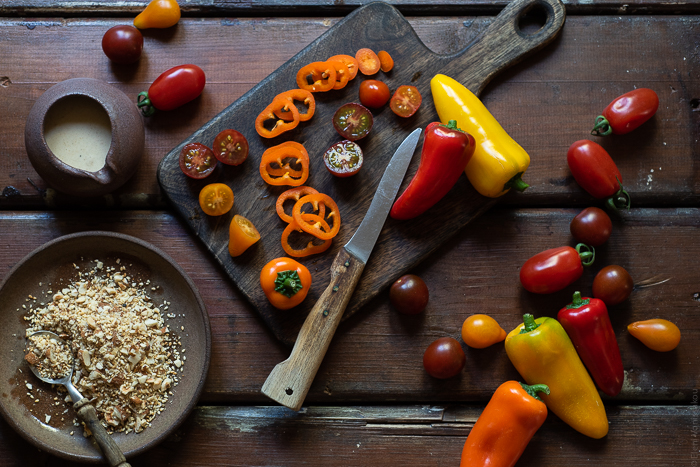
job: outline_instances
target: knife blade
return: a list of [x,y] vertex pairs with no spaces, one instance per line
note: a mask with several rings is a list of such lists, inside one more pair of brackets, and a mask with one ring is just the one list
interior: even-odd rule
[[338,253],[331,266],[331,281],[310,312],[302,326],[289,358],[274,367],[262,387],[262,393],[284,406],[296,411],[300,409],[324,357],[341,318],[359,280],[366,263],[377,240],[405,175],[420,137],[421,129],[416,129],[403,141],[392,157],[381,179],[366,215],[352,238]]

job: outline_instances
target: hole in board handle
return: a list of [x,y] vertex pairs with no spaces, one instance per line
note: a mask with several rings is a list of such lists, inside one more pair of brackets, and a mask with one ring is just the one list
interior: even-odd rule
[[516,24],[518,33],[523,36],[532,36],[538,33],[547,25],[554,13],[550,5],[543,2],[536,2],[527,7],[525,10],[520,13]]

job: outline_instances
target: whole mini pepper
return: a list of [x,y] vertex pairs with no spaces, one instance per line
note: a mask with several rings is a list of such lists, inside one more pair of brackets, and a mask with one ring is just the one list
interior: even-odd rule
[[395,202],[390,212],[392,218],[402,220],[411,219],[423,213],[442,199],[455,184],[473,155],[475,147],[475,140],[471,135],[457,128],[455,121],[451,121],[446,125],[436,122],[430,123],[426,129],[419,167],[415,175],[406,189]]
[[281,310],[286,310],[294,307],[301,303],[307,295],[312,282],[312,278],[308,268],[294,260],[286,257],[279,257],[266,264],[262,269],[260,275],[260,282],[262,289],[272,306]]
[[435,106],[440,119],[443,123],[455,119],[459,127],[473,136],[476,141],[476,149],[465,171],[470,182],[480,194],[493,198],[501,196],[513,188],[521,192],[529,186],[520,178],[529,166],[530,158],[525,150],[511,138],[483,104],[478,97],[457,81],[439,73],[431,81],[431,89]]
[[541,396],[547,407],[566,423],[579,432],[594,439],[603,438],[608,432],[608,422],[604,406],[596,387],[583,364],[565,330],[556,319],[545,317],[535,319],[531,314],[524,314],[524,322],[508,334],[505,341],[505,348],[509,358],[517,370],[528,384],[545,384],[550,388],[551,394]]
[[617,340],[611,323],[606,305],[603,301],[596,298],[581,297],[580,291],[574,293],[572,302],[558,312],[557,318],[566,331],[573,343],[580,357],[598,386],[606,395],[617,396],[621,390],[624,379],[624,370]]
[[177,24],[181,16],[181,11],[177,0],[152,0],[142,12],[135,18],[133,23],[135,27],[139,29],[156,28],[167,28]]
[[544,422],[547,416],[547,408],[536,392],[551,393],[546,385],[536,385],[530,386],[514,381],[507,381],[497,388],[488,404],[471,430],[462,451],[460,467],[513,467],[522,454],[532,437]]

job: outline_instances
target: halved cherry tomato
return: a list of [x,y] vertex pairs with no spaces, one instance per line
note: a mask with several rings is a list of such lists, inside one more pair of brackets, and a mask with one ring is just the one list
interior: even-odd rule
[[263,267],[260,274],[260,283],[263,290],[271,305],[276,308],[284,310],[292,308],[302,302],[307,295],[312,283],[312,279],[308,269],[303,265],[292,259],[284,257],[280,257],[272,260]]
[[325,62],[313,62],[299,69],[296,78],[296,82],[299,88],[312,92],[323,92],[331,90],[335,86],[336,80],[336,69],[332,64]]
[[645,345],[653,350],[661,352],[667,352],[677,348],[681,338],[681,333],[678,327],[673,323],[664,319],[650,319],[650,320],[634,322],[628,325],[628,330],[632,336],[638,339]]
[[248,158],[249,146],[247,140],[240,132],[232,129],[225,129],[215,137],[213,145],[213,151],[216,158],[221,162],[228,165],[237,166],[244,162]]
[[234,203],[234,195],[231,188],[227,185],[222,183],[212,183],[201,189],[199,196],[199,204],[204,213],[211,216],[220,216],[230,211]]
[[[300,117],[298,109],[287,99],[279,96],[274,98],[272,102],[257,116],[255,123],[255,129],[260,136],[266,138],[273,138],[285,132],[296,128],[300,121]],[[276,112],[290,111],[292,115],[292,121],[286,121],[277,116]],[[270,129],[270,121],[274,122]]]
[[201,68],[192,64],[188,64],[174,67],[162,73],[150,86],[148,92],[142,92],[138,94],[137,105],[141,110],[144,116],[152,116],[156,110],[169,111],[181,106],[197,98],[203,91],[206,81],[205,74]]
[[415,114],[422,102],[422,97],[418,90],[415,86],[407,85],[401,85],[395,92],[390,101],[390,107],[395,114],[401,117],[408,118]]
[[342,178],[351,176],[357,173],[363,165],[363,154],[362,150],[358,144],[352,141],[345,140],[335,144],[325,151],[323,158],[326,168],[334,175]]
[[612,223],[610,218],[602,209],[595,207],[589,207],[580,212],[570,223],[570,231],[572,236],[578,241],[597,248],[608,240],[612,231]]
[[343,62],[348,67],[349,73],[349,81],[355,78],[359,70],[358,61],[353,57],[349,55],[341,54],[339,55],[334,55],[327,60],[339,60]]
[[229,228],[229,243],[228,247],[230,255],[235,257],[240,255],[260,239],[260,234],[250,220],[240,215],[234,215]]
[[379,71],[381,66],[379,58],[376,53],[372,50],[368,48],[360,48],[356,53],[355,57],[358,62],[358,66],[361,73],[365,75],[371,75],[375,74]]
[[383,50],[378,52],[378,57],[380,64],[381,71],[385,72],[389,72],[394,66],[394,61],[390,54]]
[[506,336],[506,332],[500,326],[494,318],[484,314],[476,314],[468,317],[464,322],[461,331],[461,335],[463,340],[469,347],[482,349],[504,340]]
[[389,101],[391,94],[388,86],[383,82],[376,80],[365,80],[360,84],[359,95],[360,101],[364,106],[372,108],[378,108],[384,106]]
[[588,266],[593,263],[595,256],[595,250],[583,244],[578,244],[575,249],[568,246],[550,249],[537,254],[527,260],[520,271],[520,280],[525,289],[534,293],[546,294],[556,292],[564,288],[580,278],[583,272],[583,266]]
[[[291,246],[289,240],[290,235],[294,232],[304,232],[293,219],[283,232],[281,240],[283,249],[288,255],[296,257],[303,257],[324,252],[331,246],[333,240],[329,239],[323,240],[322,244],[315,244],[313,240],[309,241],[304,249],[296,249]],[[320,224],[321,228],[327,232],[331,230],[330,226],[321,216],[308,213],[301,213],[301,219],[305,222],[315,224]]]
[[[288,200],[292,199],[296,203],[300,198],[309,194],[316,194],[319,192],[310,186],[299,186],[298,187],[292,188],[282,193],[278,198],[276,204],[276,211],[281,219],[285,222],[290,223],[294,222],[292,216],[286,213],[284,209],[284,203]],[[313,205],[315,211],[318,211],[320,216],[323,217],[325,213],[325,205],[319,202],[315,202]]]
[[[302,230],[322,240],[327,240],[333,238],[338,234],[341,222],[339,210],[337,205],[332,198],[322,193],[318,193],[304,196],[295,203],[292,213],[292,217]],[[324,230],[321,223],[310,224],[303,220],[301,210],[306,203],[322,202],[331,211],[325,218],[332,218],[333,222],[333,227],[329,230]]]
[[194,179],[203,179],[213,172],[218,162],[211,149],[200,143],[188,143],[182,148],[179,159],[179,165],[184,174]]
[[622,188],[622,177],[616,165],[605,149],[595,142],[588,140],[580,140],[573,143],[567,151],[567,162],[573,176],[577,183],[586,191],[596,199],[606,199],[607,206],[615,210],[623,207],[630,208],[630,198],[627,192]]
[[333,117],[333,125],[337,132],[344,138],[351,141],[355,141],[364,138],[370,131],[373,125],[373,118],[371,112],[365,107],[356,103],[349,103],[341,106],[335,113]]
[[332,60],[330,59],[325,62],[334,67],[336,72],[336,80],[333,89],[337,90],[341,89],[345,87],[349,81],[350,73],[348,68],[344,61],[340,60]]
[[[267,149],[262,155],[259,169],[261,176],[268,184],[276,186],[286,185],[293,186],[299,186],[304,184],[308,178],[309,172],[309,158],[308,153],[303,145],[295,142],[289,141]],[[288,161],[291,159],[301,166],[301,172],[290,168],[289,163],[285,164],[284,161]],[[281,173],[274,169],[281,169],[284,173],[277,177],[274,173]]]
[[620,135],[630,132],[649,120],[657,111],[659,104],[659,100],[657,95],[653,90],[645,88],[639,88],[622,95],[613,100],[604,110],[602,115],[598,116],[591,134],[599,136],[606,136],[612,133]]
[[[278,94],[275,98],[279,97],[287,99],[292,105],[297,105],[293,103],[296,101],[302,102],[306,107],[306,112],[303,113],[299,110],[299,120],[303,122],[311,119],[315,112],[315,100],[312,93],[309,91],[301,89],[294,89]],[[294,120],[294,116],[290,108],[285,107],[280,109],[273,109],[276,116],[286,121],[290,121]]]

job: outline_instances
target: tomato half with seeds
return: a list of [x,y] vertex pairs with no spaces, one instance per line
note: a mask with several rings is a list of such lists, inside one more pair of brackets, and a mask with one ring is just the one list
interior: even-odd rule
[[444,379],[456,376],[464,367],[466,363],[466,356],[460,344],[456,339],[449,337],[442,337],[431,343],[424,353],[423,362],[425,370],[432,376],[439,379]]
[[401,85],[395,92],[390,101],[390,106],[393,112],[398,116],[406,118],[410,117],[416,113],[422,103],[422,97],[416,86],[406,85]]
[[357,173],[363,165],[363,151],[357,143],[348,140],[344,140],[333,145],[325,151],[323,158],[326,168],[334,175],[342,178],[351,176]]
[[203,179],[213,172],[218,162],[211,149],[200,143],[189,143],[183,147],[180,154],[179,161],[180,167],[184,174],[193,179]]
[[333,125],[337,132],[344,138],[351,141],[356,141],[365,137],[370,131],[373,125],[373,118],[371,112],[365,107],[356,103],[349,103],[341,106],[335,113],[333,117]]
[[234,195],[230,187],[222,183],[213,183],[208,185],[207,185],[200,191],[199,198],[199,204],[204,213],[211,216],[220,216],[230,211],[234,203]]
[[384,106],[389,101],[391,94],[388,86],[383,82],[376,80],[365,80],[360,84],[359,95],[360,101],[364,106],[372,108],[378,108]]
[[213,151],[216,158],[221,162],[228,165],[237,166],[244,162],[248,158],[249,146],[247,140],[240,132],[232,129],[226,129],[219,133],[214,140],[213,147]]

